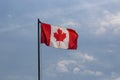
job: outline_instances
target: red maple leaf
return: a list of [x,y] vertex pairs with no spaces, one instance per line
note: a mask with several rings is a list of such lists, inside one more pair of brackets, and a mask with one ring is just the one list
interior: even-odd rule
[[60,45],[60,41],[63,41],[66,37],[66,33],[63,33],[61,29],[59,28],[58,27],[57,32],[54,33],[54,38],[55,36],[56,41],[59,41],[59,47]]

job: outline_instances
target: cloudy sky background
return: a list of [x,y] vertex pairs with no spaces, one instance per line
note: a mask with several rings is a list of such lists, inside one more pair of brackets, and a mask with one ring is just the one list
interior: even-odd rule
[[37,80],[37,20],[39,17],[41,21],[55,25],[58,25],[64,27],[68,27],[74,29],[78,32],[79,36],[78,43],[78,50],[65,50],[48,47],[43,44],[41,46],[41,63],[42,67],[41,76],[42,74],[41,80],[120,80],[120,61],[119,63],[120,57],[120,4],[120,0],[72,0],[68,1],[62,0],[0,0],[0,80]]

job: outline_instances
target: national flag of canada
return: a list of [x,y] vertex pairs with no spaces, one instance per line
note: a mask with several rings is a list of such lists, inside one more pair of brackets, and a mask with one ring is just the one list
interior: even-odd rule
[[78,35],[73,29],[63,28],[57,26],[49,25],[51,24],[41,23],[41,43],[45,43],[48,47],[49,46],[56,48],[71,49],[77,49],[77,41]]

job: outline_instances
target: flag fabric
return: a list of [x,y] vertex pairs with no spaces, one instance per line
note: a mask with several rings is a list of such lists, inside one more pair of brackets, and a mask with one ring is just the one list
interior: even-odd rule
[[78,35],[75,30],[67,28],[62,28],[57,26],[49,25],[51,24],[41,23],[41,43],[45,43],[48,47],[49,46],[56,48],[71,49],[77,49],[77,43]]

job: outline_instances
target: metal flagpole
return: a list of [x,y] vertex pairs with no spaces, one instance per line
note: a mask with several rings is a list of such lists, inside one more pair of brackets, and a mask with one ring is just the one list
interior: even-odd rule
[[40,80],[40,74],[41,76],[40,71],[40,36],[41,38],[40,33],[40,25],[39,24],[41,23],[39,19],[38,20],[38,80]]

